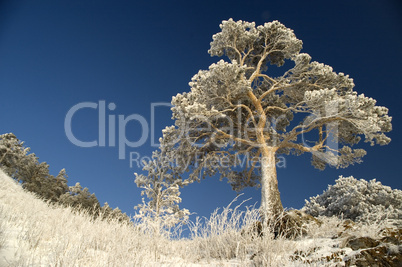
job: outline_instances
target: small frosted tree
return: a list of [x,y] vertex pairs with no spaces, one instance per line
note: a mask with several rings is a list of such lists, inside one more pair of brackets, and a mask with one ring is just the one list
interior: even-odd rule
[[177,168],[173,166],[172,162],[166,156],[161,154],[160,151],[154,151],[151,160],[147,162],[144,162],[144,166],[143,170],[148,172],[147,176],[135,173],[135,182],[137,186],[143,189],[140,195],[146,195],[148,199],[147,203],[143,198],[141,203],[134,208],[139,210],[135,217],[139,218],[144,221],[147,225],[153,227],[154,234],[158,235],[163,233],[164,227],[169,229],[180,222],[184,222],[187,220],[190,213],[187,209],[180,209],[178,205],[181,201],[179,188],[187,183],[177,179]]
[[[280,154],[312,153],[312,166],[322,170],[327,165],[343,168],[360,161],[366,153],[364,149],[352,149],[362,138],[372,145],[376,143],[382,145],[388,144],[391,140],[383,133],[391,130],[391,120],[385,107],[376,106],[376,100],[353,92],[354,84],[352,79],[342,73],[337,73],[329,66],[312,61],[308,54],[299,52],[302,48],[302,41],[297,39],[293,31],[277,21],[270,22],[258,27],[253,23],[229,19],[220,25],[221,31],[214,35],[209,52],[211,56],[226,56],[230,62],[222,60],[210,66],[208,70],[200,70],[189,83],[191,91],[179,94],[172,98],[172,109],[175,126],[165,128],[161,142],[161,150],[175,158],[182,167],[182,172],[190,171],[189,181],[197,181],[206,176],[219,174],[229,180],[235,190],[239,190],[247,186],[261,186],[261,210],[263,214],[277,214],[283,210],[277,180],[276,163]],[[284,65],[291,67],[281,72],[279,68]]]

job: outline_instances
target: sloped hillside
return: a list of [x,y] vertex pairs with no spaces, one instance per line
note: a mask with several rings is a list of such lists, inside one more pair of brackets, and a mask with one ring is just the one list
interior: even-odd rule
[[0,266],[109,266],[136,266],[148,261],[150,250],[146,249],[147,245],[146,239],[132,225],[120,224],[114,221],[91,220],[91,216],[84,213],[78,214],[73,213],[72,209],[50,206],[32,194],[25,191],[12,179],[0,171]]
[[[257,210],[252,207],[242,211],[237,207],[229,206],[212,214],[210,218],[193,222],[175,230],[176,236],[158,235],[152,234],[152,225],[145,225],[135,222],[129,224],[119,223],[114,220],[98,220],[84,213],[77,214],[70,209],[49,205],[31,194],[26,192],[12,179],[0,171],[0,266],[398,266],[401,262],[401,231],[386,220],[376,221],[365,224],[355,223],[349,220],[342,220],[332,217],[322,217],[297,225],[299,234],[290,239],[283,235],[275,236],[265,228],[259,232],[255,231]],[[188,238],[178,238],[181,231],[187,232]],[[297,217],[300,212],[289,212]]]

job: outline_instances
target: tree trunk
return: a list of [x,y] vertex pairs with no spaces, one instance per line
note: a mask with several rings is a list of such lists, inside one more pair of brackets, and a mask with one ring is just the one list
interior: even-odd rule
[[262,148],[261,169],[261,206],[260,208],[263,219],[278,215],[283,212],[283,208],[280,197],[280,193],[278,189],[278,185],[276,169],[275,150],[268,148]]

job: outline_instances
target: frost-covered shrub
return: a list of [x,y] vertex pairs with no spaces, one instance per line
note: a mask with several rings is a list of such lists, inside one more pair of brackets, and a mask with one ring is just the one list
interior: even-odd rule
[[391,189],[391,187],[383,185],[374,179],[369,182],[363,179],[357,180],[353,176],[347,177],[340,176],[335,185],[329,185],[327,190],[320,195],[311,198],[307,201],[303,210],[308,213],[314,216],[339,216],[356,221],[369,221],[387,218],[393,220],[398,220],[400,224],[402,217],[402,191],[397,189]]

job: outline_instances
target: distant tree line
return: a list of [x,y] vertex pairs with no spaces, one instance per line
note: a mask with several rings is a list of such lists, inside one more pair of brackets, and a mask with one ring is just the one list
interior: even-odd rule
[[32,192],[44,200],[53,203],[57,203],[66,206],[70,206],[75,210],[85,210],[95,218],[102,217],[102,219],[116,219],[121,222],[127,222],[131,219],[118,208],[112,209],[107,202],[102,206],[100,204],[94,193],[90,193],[88,188],[83,188],[78,182],[73,186],[67,186],[67,175],[65,169],[62,169],[57,176],[49,175],[49,165],[45,162],[39,162],[39,158],[33,153],[29,153],[31,148],[24,146],[24,142],[21,141],[12,133],[0,135],[0,168],[11,177],[20,183],[25,190]]

